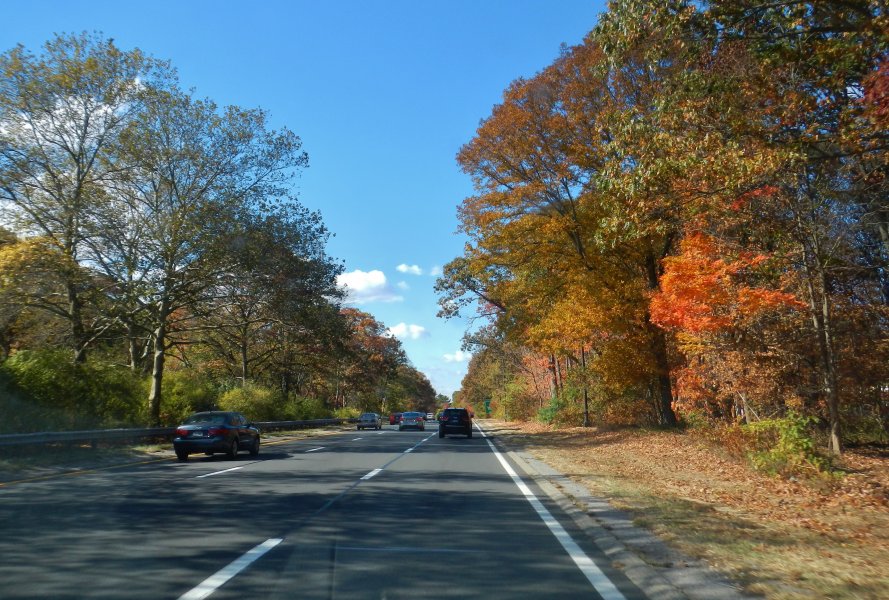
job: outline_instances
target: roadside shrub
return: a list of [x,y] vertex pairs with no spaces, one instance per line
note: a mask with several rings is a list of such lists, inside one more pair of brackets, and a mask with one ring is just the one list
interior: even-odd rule
[[54,428],[47,425],[47,421],[42,414],[44,409],[33,401],[29,401],[22,398],[19,392],[13,389],[13,385],[9,380],[9,375],[0,370],[0,414],[5,415],[0,421],[0,433],[18,433],[50,430]]
[[221,395],[218,402],[220,409],[241,412],[251,420],[256,421],[269,421],[286,420],[286,404],[280,401],[280,395],[270,389],[248,381],[242,386],[228,390]]
[[588,386],[586,408],[584,404],[582,378],[576,379],[568,378],[561,392],[545,406],[537,412],[537,420],[549,424],[565,427],[580,426],[584,421],[584,410],[588,410],[590,423],[597,425],[628,426],[653,423],[650,399],[638,390],[631,388],[608,388],[594,381]]
[[749,461],[749,455],[756,450],[756,437],[750,429],[738,423],[717,425],[712,427],[708,426],[709,422],[705,420],[705,425],[694,428],[694,433],[701,435],[711,443],[730,456]]
[[785,477],[819,475],[829,473],[832,466],[831,460],[820,453],[812,434],[813,419],[790,413],[783,418],[762,420],[748,424],[736,424],[708,429],[701,429],[700,433],[728,454],[745,459],[754,469],[771,474]]
[[548,404],[538,411],[536,419],[542,423],[551,425],[555,420],[557,414],[560,408],[560,403],[558,398],[551,398]]
[[139,424],[142,411],[143,386],[139,378],[127,368],[96,360],[80,364],[74,364],[68,351],[61,349],[44,349],[16,351],[0,368],[4,374],[11,398],[27,417],[27,421],[18,423],[18,431],[63,430],[127,426]]
[[765,420],[752,423],[745,426],[753,436],[754,448],[749,454],[750,461],[757,470],[787,476],[809,472],[819,473],[828,471],[831,465],[829,460],[817,452],[816,444],[809,431],[814,419],[790,412],[785,418]]
[[294,396],[289,399],[286,406],[286,416],[285,420],[304,420],[321,419],[330,417],[331,412],[322,399],[318,398],[310,398]]
[[876,444],[885,445],[889,440],[889,418],[882,418],[878,411],[868,407],[853,407],[858,410],[847,409],[842,412],[843,423],[843,433],[844,443],[851,445],[861,445]]
[[699,411],[695,410],[684,412],[680,412],[676,415],[679,419],[680,426],[686,429],[697,430],[708,430],[711,426],[710,422],[706,415]]
[[105,427],[131,427],[143,424],[147,405],[145,399],[143,380],[129,368],[107,363],[90,361],[80,367],[80,371],[85,379],[87,396],[91,398],[100,424]]
[[[198,371],[188,370],[172,370],[165,371],[162,386],[161,423],[168,425],[178,425],[186,417],[194,412],[213,410],[216,406],[218,391],[206,375]],[[148,389],[147,384],[144,393],[144,397],[148,398]]]
[[343,408],[338,408],[333,411],[334,418],[347,419],[351,419],[360,417],[361,412],[359,409],[351,407],[341,407]]
[[[505,420],[525,421],[535,417],[534,407],[538,404],[530,394],[526,382],[516,377],[508,382],[498,391],[494,392],[492,399],[492,408],[495,415],[499,414]],[[481,401],[479,409],[484,410],[484,403]]]

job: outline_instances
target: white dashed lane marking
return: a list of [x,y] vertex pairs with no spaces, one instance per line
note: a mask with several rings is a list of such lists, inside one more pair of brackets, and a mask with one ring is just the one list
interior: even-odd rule
[[244,468],[241,466],[237,466],[239,467],[234,467],[220,471],[208,473],[203,475],[197,476],[195,478],[202,478],[209,477],[229,472]]
[[375,476],[383,470],[382,468],[378,468],[371,471],[362,477],[361,480],[368,480]]
[[272,538],[258,545],[213,575],[206,579],[196,587],[182,595],[178,600],[204,600],[228,581],[270,550],[282,542],[282,538]]

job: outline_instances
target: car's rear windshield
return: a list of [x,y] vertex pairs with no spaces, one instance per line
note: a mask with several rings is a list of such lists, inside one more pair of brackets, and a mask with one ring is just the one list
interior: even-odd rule
[[368,419],[372,420],[375,419],[376,415],[372,413],[365,413],[360,416],[360,419]]
[[188,417],[185,421],[185,424],[205,423],[216,424],[224,424],[226,421],[226,414],[218,414],[198,413]]

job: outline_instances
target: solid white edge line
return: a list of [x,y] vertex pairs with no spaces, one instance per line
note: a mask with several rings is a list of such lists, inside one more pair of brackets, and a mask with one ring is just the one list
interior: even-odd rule
[[221,570],[206,579],[193,589],[180,596],[179,600],[201,600],[209,596],[225,583],[267,552],[282,542],[282,538],[271,538],[253,548]]
[[198,478],[203,478],[225,473],[244,468],[241,466],[237,466],[239,467],[234,467],[220,471],[208,473],[203,475],[197,476],[195,477]]
[[384,469],[381,468],[376,468],[365,475],[360,479],[363,480],[368,480],[370,479],[379,473]]
[[501,465],[553,534],[568,554],[604,600],[626,600],[624,596],[613,583],[586,554],[520,478],[482,430],[478,428]]
[[319,447],[311,449],[305,451],[305,453],[308,453],[318,451],[324,449],[324,447]]

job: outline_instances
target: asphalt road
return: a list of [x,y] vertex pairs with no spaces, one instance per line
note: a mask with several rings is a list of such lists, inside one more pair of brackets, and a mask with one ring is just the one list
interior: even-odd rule
[[434,425],[422,433],[385,426],[382,431],[345,432],[275,445],[264,445],[258,457],[193,457],[186,463],[168,460],[6,485],[0,489],[0,598],[221,598],[576,598],[637,599],[646,597],[604,558],[596,546],[532,483],[520,480],[515,469],[478,430],[471,440],[457,434],[440,440]]

